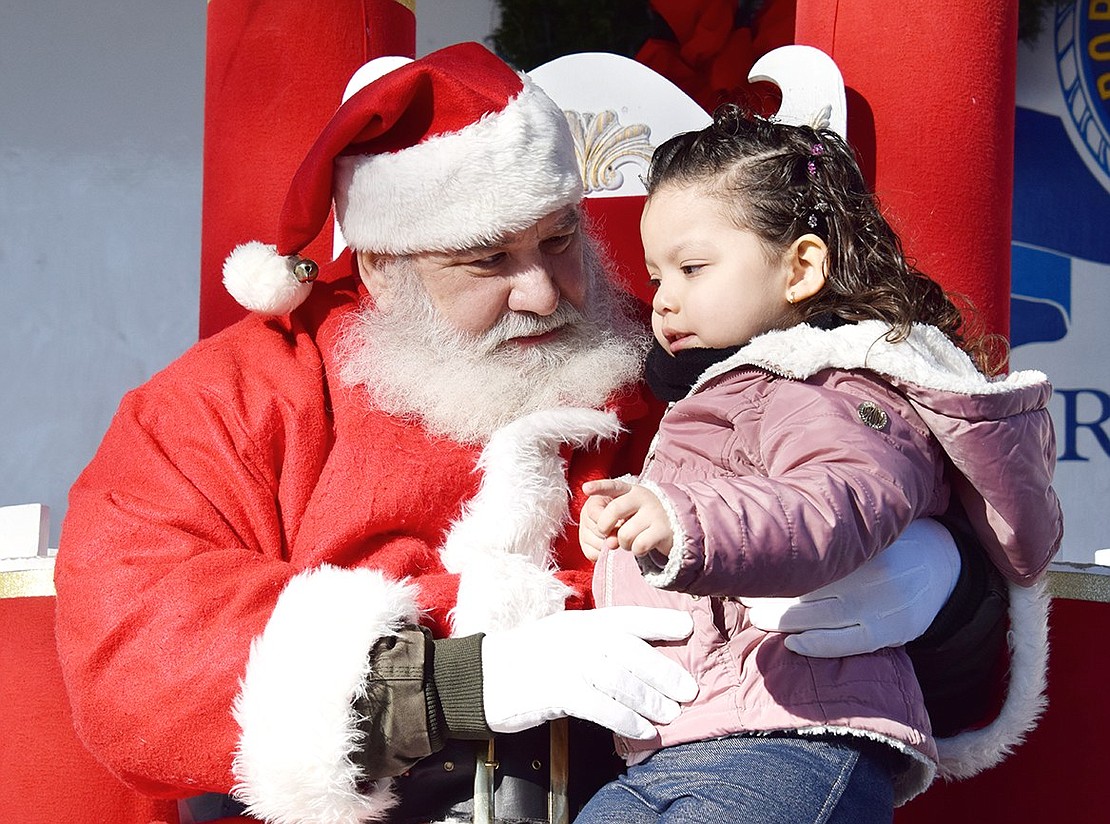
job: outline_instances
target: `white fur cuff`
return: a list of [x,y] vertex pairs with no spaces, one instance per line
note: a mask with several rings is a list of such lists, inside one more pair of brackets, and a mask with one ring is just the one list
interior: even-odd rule
[[370,668],[368,654],[375,641],[416,620],[415,587],[386,579],[379,571],[325,566],[294,577],[280,594],[273,613],[262,634],[255,639],[233,712],[242,732],[233,766],[237,783],[233,794],[248,805],[249,812],[274,824],[354,824],[381,817],[394,802],[389,781],[376,782],[367,795],[357,791],[361,773],[350,757],[359,742],[353,700],[363,692]]
[[936,740],[940,760],[939,775],[950,780],[967,778],[999,763],[1019,745],[1036,724],[1046,705],[1049,597],[1044,579],[1032,587],[1023,588],[1014,584],[1009,584],[1010,602],[1010,668],[1008,689],[1002,708],[995,720],[984,728],[961,733],[951,738]]

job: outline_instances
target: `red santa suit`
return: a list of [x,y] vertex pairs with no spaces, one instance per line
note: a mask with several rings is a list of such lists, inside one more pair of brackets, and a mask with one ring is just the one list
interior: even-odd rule
[[[462,43],[413,62],[395,57],[374,61],[319,137],[292,181],[274,248],[251,242],[235,250],[224,269],[229,291],[257,314],[200,343],[146,385],[126,395],[97,455],[73,488],[57,564],[59,650],[79,733],[90,749],[128,782],[147,793],[175,796],[234,791],[259,815],[273,821],[356,821],[379,816],[391,801],[388,782],[373,783],[351,758],[363,736],[356,704],[365,698],[377,642],[417,622],[441,636],[503,627],[587,603],[590,566],[564,530],[571,519],[567,493],[586,479],[633,470],[646,445],[618,436],[617,415],[592,411],[510,425],[482,448],[430,435],[420,424],[374,410],[366,390],[338,382],[337,341],[360,299],[354,260],[348,252],[326,270],[311,300],[303,304],[316,268],[295,256],[320,232],[332,203],[350,247],[390,254],[465,248],[533,225],[546,215],[580,201],[582,188],[566,118],[548,96],[481,46]],[[648,413],[636,391],[612,402],[627,423]]]
[[[440,551],[484,475],[475,470],[482,449],[430,435],[419,425],[374,410],[365,389],[338,382],[337,336],[359,303],[353,275],[317,288],[313,300],[287,317],[252,316],[194,347],[145,386],[127,394],[93,462],[73,489],[57,566],[59,644],[76,722],[86,744],[140,791],[171,795],[232,789],[232,758],[336,764],[337,781],[354,724],[350,699],[365,680],[373,642],[401,624],[420,621],[440,636],[449,634],[461,572],[447,572]],[[509,481],[510,496],[493,520],[505,521],[511,507],[532,513],[555,546],[498,565],[494,579],[456,551],[452,566],[461,571],[471,601],[458,604],[457,625],[486,623],[516,598],[542,612],[585,606],[592,568],[565,529],[568,472],[579,505],[581,481],[637,469],[645,446],[641,439],[606,440],[596,447],[574,451],[523,433],[509,440],[544,452],[564,513],[543,527],[547,494]],[[485,476],[525,473],[530,468],[504,439],[498,439],[504,464],[485,467]],[[626,423],[649,412],[636,391],[615,400]],[[532,552],[535,545],[489,547],[489,553]],[[334,266],[352,273],[349,254]]]

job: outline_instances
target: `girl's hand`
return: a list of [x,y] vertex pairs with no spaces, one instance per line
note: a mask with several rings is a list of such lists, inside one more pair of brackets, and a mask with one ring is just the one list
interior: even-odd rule
[[606,496],[592,495],[587,498],[582,507],[579,519],[579,529],[580,545],[585,557],[591,561],[596,562],[609,539],[597,528],[597,518],[601,515],[611,498]]
[[660,499],[646,487],[613,479],[586,482],[582,489],[590,498],[609,499],[599,514],[594,510],[591,514],[592,529],[596,535],[606,538],[610,547],[615,544],[637,556],[645,555],[653,549],[667,556],[673,546],[674,534],[670,521]]

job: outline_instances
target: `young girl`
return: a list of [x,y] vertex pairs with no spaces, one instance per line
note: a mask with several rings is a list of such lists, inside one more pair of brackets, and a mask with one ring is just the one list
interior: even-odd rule
[[906,263],[899,240],[876,207],[848,145],[830,131],[780,124],[726,107],[705,130],[678,135],[655,151],[641,228],[654,295],[652,322],[656,345],[647,365],[648,382],[669,407],[638,482],[604,480],[588,483],[580,531],[584,552],[597,560],[593,585],[598,604],[635,603],[686,608],[696,617],[693,637],[669,650],[699,680],[700,694],[653,742],[617,740],[630,768],[589,802],[578,822],[889,822],[893,808],[925,789],[935,775],[937,752],[912,666],[901,647],[840,659],[807,659],[786,649],[785,636],[752,628],[740,596],[797,596],[843,576],[891,543],[913,519],[957,512],[969,523],[999,569],[1010,581],[1030,586],[1042,575],[1061,538],[1061,512],[1051,485],[1055,443],[1046,405],[1051,389],[1042,373],[1024,372],[991,379],[985,342],[961,337],[961,314],[938,285]]

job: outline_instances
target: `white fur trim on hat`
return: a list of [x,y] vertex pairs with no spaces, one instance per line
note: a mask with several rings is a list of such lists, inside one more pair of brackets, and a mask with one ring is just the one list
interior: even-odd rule
[[254,640],[233,713],[242,731],[233,765],[236,797],[247,804],[250,813],[274,824],[354,824],[383,816],[394,802],[390,780],[373,781],[366,793],[358,791],[362,771],[350,758],[359,743],[358,718],[352,702],[364,693],[370,669],[369,653],[376,640],[394,634],[403,624],[416,622],[415,586],[385,578],[378,570],[321,567],[293,577],[280,595],[264,631]]
[[580,201],[583,187],[565,114],[523,74],[524,89],[500,111],[488,115],[458,131],[430,138],[419,144],[394,153],[337,157],[335,194],[336,212],[344,239],[354,249],[394,254],[470,248],[522,229],[561,207]]
[[298,281],[293,272],[296,259],[279,255],[275,246],[251,240],[235,248],[226,259],[223,268],[223,281],[226,289],[238,303],[249,310],[268,315],[281,315],[292,311],[306,299],[311,289],[311,284]]

